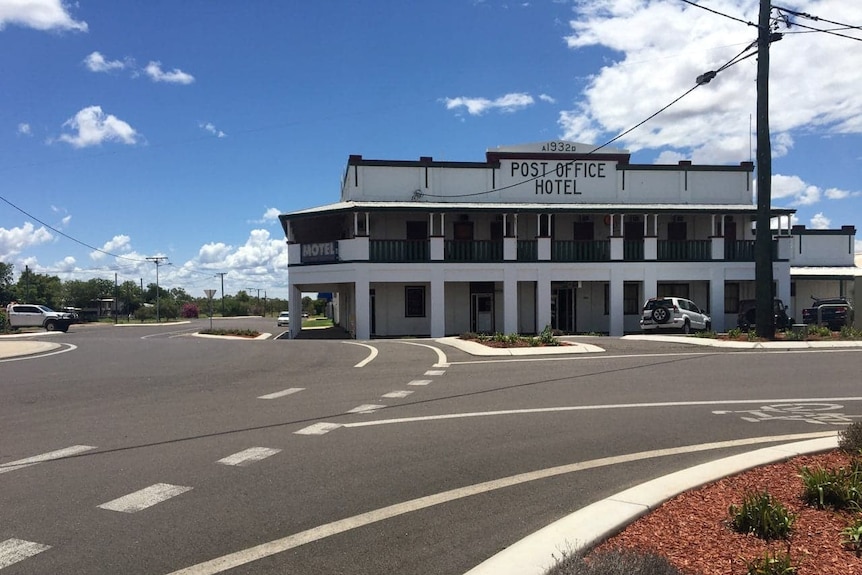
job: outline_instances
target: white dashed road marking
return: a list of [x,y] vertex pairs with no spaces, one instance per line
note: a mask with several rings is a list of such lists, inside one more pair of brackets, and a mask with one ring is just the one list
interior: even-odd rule
[[13,538],[0,542],[0,569],[4,568],[42,552],[51,548],[50,546],[24,540]]
[[408,383],[407,385],[416,386],[424,386],[428,385],[433,381],[431,380],[420,380],[416,379],[418,380],[413,380]]
[[322,435],[327,433],[342,426],[341,424],[320,422],[294,432],[295,434],[306,435]]
[[98,506],[103,509],[127,513],[135,513],[188,491],[193,488],[159,483],[146,488]]
[[296,393],[304,390],[306,388],[291,388],[257,397],[260,399],[265,399],[265,400],[281,398],[282,397]]
[[253,463],[279,453],[282,449],[259,447],[253,447],[218,460],[217,463],[232,466],[247,466]]
[[424,375],[429,376],[439,376],[445,374],[445,370],[429,370],[424,373]]
[[394,391],[383,395],[382,397],[387,398],[405,398],[414,392],[409,390],[405,390],[403,391]]
[[96,449],[96,447],[83,445],[78,445],[19,460],[3,464],[0,464],[0,474],[31,466],[40,463],[71,456],[90,450]]
[[350,413],[358,413],[363,414],[372,413],[387,406],[384,405],[371,404],[363,404],[352,409],[347,412]]

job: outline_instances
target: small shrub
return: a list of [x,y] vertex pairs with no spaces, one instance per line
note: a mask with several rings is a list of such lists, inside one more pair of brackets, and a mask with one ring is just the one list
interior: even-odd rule
[[548,571],[547,575],[682,575],[682,572],[675,567],[665,558],[655,554],[623,549],[612,549],[610,550],[593,553],[585,557],[584,553],[564,553],[562,559],[552,568]]
[[808,333],[809,337],[811,336],[827,338],[831,338],[832,334],[831,329],[827,326],[809,325],[808,329]]
[[808,504],[819,508],[830,507],[837,509],[845,509],[854,504],[862,504],[862,460],[857,459],[852,461],[849,467],[842,467],[836,470],[819,467],[813,469],[806,467],[800,468],[800,474],[803,484],[803,498]]
[[732,528],[739,533],[751,533],[764,540],[783,539],[789,535],[796,516],[789,512],[786,507],[766,492],[759,493],[749,493],[745,495],[742,504],[738,507],[732,504],[729,508]]
[[727,334],[729,338],[734,339],[738,339],[742,334],[743,333],[741,329],[737,328],[733,328],[733,329],[728,330]]
[[862,339],[862,329],[857,329],[852,326],[845,325],[841,327],[840,334],[840,338],[850,340],[857,340]]
[[717,335],[715,331],[710,329],[710,330],[699,331],[695,333],[696,337],[703,338],[716,339]]
[[260,333],[256,331],[247,329],[207,329],[205,330],[201,330],[199,333],[207,335],[228,336],[233,336],[253,338],[259,337]]
[[807,339],[807,332],[800,330],[796,330],[788,329],[783,332],[785,341],[803,341]]
[[459,339],[470,340],[474,340],[479,338],[478,334],[474,332],[466,332],[458,336],[461,338]]
[[[844,528],[841,532],[842,540],[841,539],[842,546],[846,547],[853,551],[857,557],[862,557],[862,518],[857,518],[852,524]],[[860,510],[859,505],[856,505],[857,511]]]
[[553,346],[559,345],[559,341],[558,341],[554,330],[551,329],[550,325],[546,325],[538,337],[539,341],[544,345]]
[[838,445],[840,449],[847,452],[856,453],[862,452],[862,422],[856,421],[838,432]]
[[134,316],[136,320],[143,321],[155,319],[155,307],[149,306],[141,306],[134,312]]
[[768,549],[763,555],[746,562],[747,571],[745,575],[788,575],[796,573],[797,569],[792,563],[789,553],[776,552],[770,552]]
[[186,318],[199,318],[199,310],[197,305],[192,303],[185,303],[182,307],[181,313],[181,317]]
[[748,341],[756,341],[759,339],[756,331],[754,330],[749,330],[747,333],[747,337]]

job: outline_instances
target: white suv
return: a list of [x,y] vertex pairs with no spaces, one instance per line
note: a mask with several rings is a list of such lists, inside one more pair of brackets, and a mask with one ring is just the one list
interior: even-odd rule
[[711,318],[690,300],[677,297],[665,297],[663,298],[651,298],[645,302],[640,323],[642,330],[661,330],[668,329],[679,330],[686,334],[694,330],[711,330]]

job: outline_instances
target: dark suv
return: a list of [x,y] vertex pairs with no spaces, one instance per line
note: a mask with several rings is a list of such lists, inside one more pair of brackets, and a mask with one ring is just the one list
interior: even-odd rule
[[[737,327],[742,330],[747,331],[753,328],[756,323],[756,299],[746,299],[739,302],[739,310],[737,318]],[[781,299],[775,298],[773,301],[773,308],[775,328],[781,330],[789,329],[794,323],[793,319],[788,316],[787,312],[787,308]]]

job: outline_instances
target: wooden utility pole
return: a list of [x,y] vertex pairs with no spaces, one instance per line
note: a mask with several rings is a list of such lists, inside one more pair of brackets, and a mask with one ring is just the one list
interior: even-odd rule
[[770,21],[771,9],[770,0],[760,0],[760,9],[758,25],[758,60],[756,86],[757,91],[756,112],[757,211],[756,216],[755,261],[756,332],[759,337],[773,339],[775,334],[773,303],[773,243],[770,218],[771,198],[771,150],[769,120],[769,50],[772,37],[772,30]]

